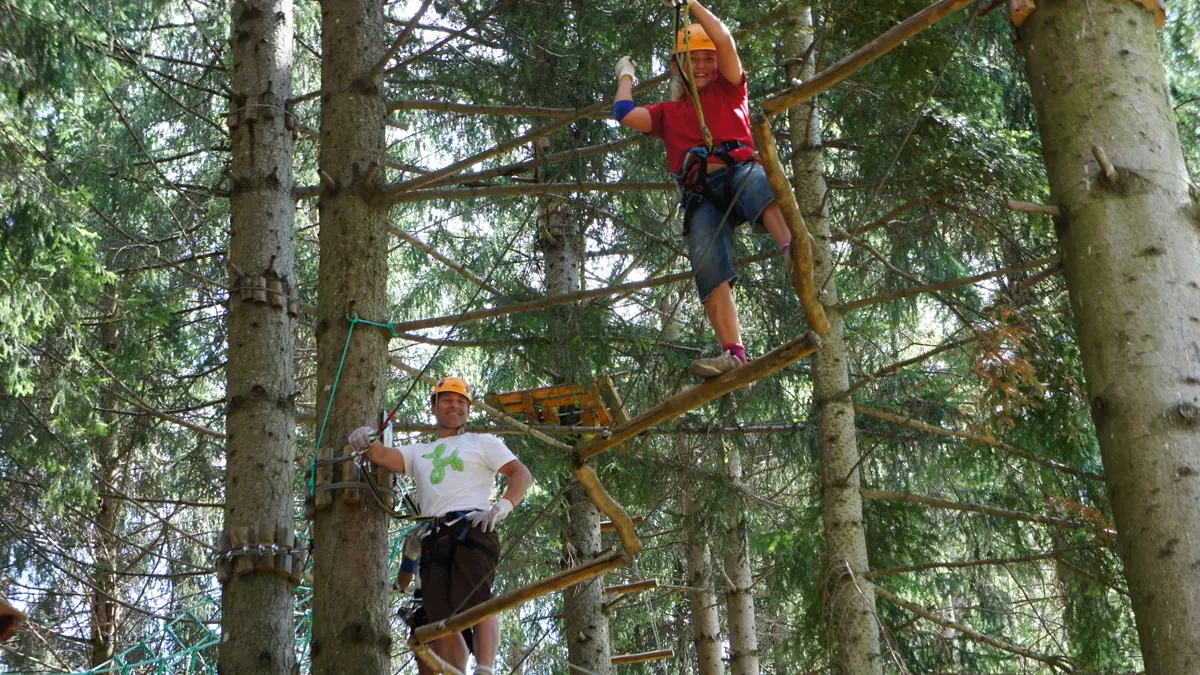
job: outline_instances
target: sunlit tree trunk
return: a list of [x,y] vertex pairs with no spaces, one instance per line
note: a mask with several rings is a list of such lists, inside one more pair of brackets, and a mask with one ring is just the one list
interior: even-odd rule
[[[227,415],[225,528],[290,528],[294,522],[295,416],[294,348],[295,320],[289,315],[286,299],[269,297],[265,303],[241,295],[238,287],[277,283],[284,291],[294,284],[292,136],[283,106],[292,93],[292,49],[294,24],[291,0],[238,0],[234,5],[232,47],[234,69],[231,126],[232,153],[230,266],[232,291],[228,313]],[[271,573],[233,574],[222,588],[222,639],[219,650],[219,668],[223,675],[270,673],[290,675],[296,666],[294,627],[294,594],[287,578]]]
[[[733,500],[727,514],[727,527],[725,535],[724,566],[729,585],[726,594],[730,670],[735,675],[758,675],[760,668],[757,641],[757,628],[753,596],[753,572],[751,564],[745,515],[739,500]],[[728,442],[725,455],[729,480],[736,486],[742,483],[742,467],[740,451],[734,443]]]
[[[822,347],[813,357],[813,387],[820,452],[820,473],[827,569],[827,595],[836,637],[835,671],[843,675],[877,675],[881,673],[880,642],[872,585],[862,575],[869,570],[863,521],[854,412],[852,400],[841,396],[849,387],[843,317],[836,308],[839,300],[829,243],[830,230],[825,211],[825,187],[820,154],[820,118],[815,98],[787,112],[793,150],[791,162],[797,203],[815,240],[813,248],[814,279],[831,328],[822,338]],[[786,69],[790,80],[799,81],[812,77],[814,56],[807,53],[812,41],[811,8],[794,4],[784,45],[785,57],[793,62]]]
[[[359,325],[347,347],[348,312],[376,322],[387,321],[387,209],[370,201],[385,179],[385,121],[388,107],[379,82],[366,80],[386,49],[382,0],[322,0],[322,98],[319,166],[324,175],[319,205],[320,231],[319,307],[316,328],[318,345],[317,408],[320,417],[330,410],[322,444],[333,448],[333,456],[343,456],[348,434],[358,426],[379,424],[386,388],[387,332]],[[387,605],[387,514],[361,493],[361,503],[350,503],[338,489],[329,508],[317,511],[314,529],[315,551],[312,658],[314,675],[349,673],[379,675],[391,672],[391,638]],[[340,383],[331,405],[330,395],[341,363]]]
[[[119,484],[121,435],[119,414],[115,411],[121,400],[109,388],[100,398],[101,416],[106,425],[105,435],[96,442],[95,488],[99,496],[99,505],[92,542],[93,571],[90,577],[90,634],[88,642],[89,667],[95,669],[108,662],[115,654],[120,605],[116,601],[118,590],[116,573],[120,555],[118,533],[120,525],[121,503],[113,493]],[[100,327],[100,346],[106,357],[116,354],[121,343],[118,319],[115,313],[118,305],[116,295],[105,295],[105,320]]]
[[1091,407],[1106,471],[1111,501],[1147,675],[1172,675],[1200,671],[1200,479],[1200,193],[1189,181],[1171,108],[1153,15],[1137,2],[1062,0],[1040,3],[1021,29],[1053,201],[1062,212],[1058,232]]

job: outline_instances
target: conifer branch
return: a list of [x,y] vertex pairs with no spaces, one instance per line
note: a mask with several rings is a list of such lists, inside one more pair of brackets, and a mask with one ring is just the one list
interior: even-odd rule
[[1079,546],[1075,548],[1056,550],[1040,554],[1016,557],[972,560],[968,561],[931,562],[892,568],[887,568],[872,570],[863,574],[866,579],[873,579],[877,577],[919,572],[934,569],[960,569],[984,566],[998,566],[1039,561],[1059,558],[1061,554],[1067,551],[1079,550]]
[[861,379],[848,388],[842,397],[849,397],[863,387],[878,379],[897,372],[912,365],[919,363],[946,352],[974,342],[984,335],[992,331],[985,331],[967,338],[950,342],[912,358],[889,365]]
[[1064,657],[1042,654],[1029,649],[1009,644],[984,635],[973,630],[962,624],[941,618],[915,604],[902,599],[875,584],[874,589],[876,595],[894,605],[901,607],[934,624],[957,631],[971,639],[988,645],[1003,651],[1041,662],[1068,673],[1074,672],[1068,665]]
[[446,44],[476,27],[501,9],[510,4],[513,0],[501,0],[490,9],[482,13],[462,28],[451,33],[441,40],[425,50],[407,58],[383,73],[389,76],[439,50]]
[[447,266],[481,288],[495,296],[504,297],[506,294],[488,283],[465,267],[446,256],[416,237],[393,225],[388,228],[399,238]]
[[1105,481],[1104,476],[1090,472],[1079,470],[1059,462],[1034,455],[1026,451],[988,436],[967,432],[947,429],[925,423],[913,418],[900,415],[858,404],[854,405],[856,413],[869,415],[880,419],[935,435],[951,438],[956,438],[983,444],[1036,463],[1050,469],[1067,473],[1079,477],[1089,478],[1101,482]]
[[[857,228],[849,234],[859,236],[890,224],[899,216],[909,211],[939,203],[945,198],[941,192],[925,199],[910,201],[899,206],[870,224]],[[844,240],[844,236],[834,235],[831,240],[836,241]]]
[[424,14],[433,0],[424,0],[411,19],[404,27],[397,38],[364,79],[364,82],[372,83],[382,73],[388,62],[408,40]]
[[485,180],[501,176],[510,176],[531,171],[544,166],[619,150],[646,142],[649,136],[640,135],[608,143],[554,153],[535,159],[506,165],[490,169],[456,175],[436,182],[434,186],[446,185],[481,180]]
[[1045,266],[1057,263],[1060,257],[1056,254],[1035,261],[1003,268],[972,276],[932,283],[917,287],[904,289],[862,299],[840,305],[837,309],[843,313],[883,303],[974,284],[991,279],[1007,275],[1012,273]]

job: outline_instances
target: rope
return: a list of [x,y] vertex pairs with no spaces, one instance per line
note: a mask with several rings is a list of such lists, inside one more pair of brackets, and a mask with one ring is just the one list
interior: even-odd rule
[[[710,153],[714,146],[712,135],[707,126],[704,118],[702,106],[699,99],[699,93],[695,85],[691,58],[690,35],[690,14],[685,7],[687,3],[681,2],[676,5],[676,20],[675,25],[677,35],[681,22],[683,26],[683,38],[685,49],[684,56],[681,60],[677,53],[674,57],[679,65],[687,90],[695,108],[701,131],[705,141],[706,148]],[[682,69],[686,65],[687,74],[683,76]]]

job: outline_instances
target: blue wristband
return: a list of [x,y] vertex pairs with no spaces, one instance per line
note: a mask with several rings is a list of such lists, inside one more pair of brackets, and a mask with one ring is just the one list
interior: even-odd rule
[[632,100],[622,100],[614,103],[613,108],[613,117],[619,122],[636,107]]
[[400,567],[400,571],[407,573],[415,573],[417,565],[417,560],[407,558],[403,558]]

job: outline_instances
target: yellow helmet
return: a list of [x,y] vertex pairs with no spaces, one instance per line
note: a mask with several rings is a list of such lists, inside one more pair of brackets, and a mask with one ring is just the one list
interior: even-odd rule
[[470,393],[468,384],[465,380],[455,377],[447,377],[438,381],[431,395],[431,402],[435,400],[437,395],[441,393],[450,392],[456,393],[465,397],[469,403],[473,403],[473,399]]
[[701,25],[697,24],[690,24],[686,30],[687,34],[687,39],[685,42],[685,30],[681,29],[678,33],[674,52],[677,54],[684,53],[690,48],[691,51],[708,50],[715,50],[716,46]]

